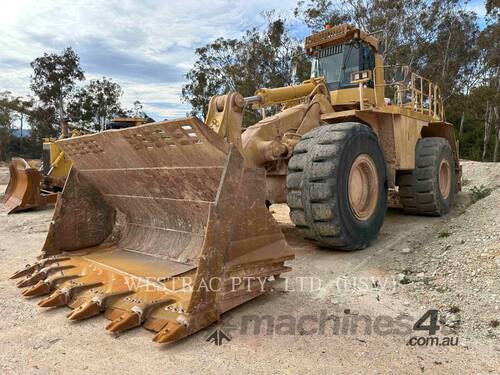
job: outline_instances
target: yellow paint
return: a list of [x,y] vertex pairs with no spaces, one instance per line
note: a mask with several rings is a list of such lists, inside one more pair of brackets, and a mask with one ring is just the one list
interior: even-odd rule
[[[351,106],[356,105],[360,102],[360,96],[358,87],[354,87],[352,88],[348,88],[330,91],[330,95],[331,101],[334,106],[347,105]],[[375,106],[375,100],[374,89],[370,88],[364,88],[363,91],[364,104],[370,106]]]
[[399,170],[410,170],[415,168],[415,153],[408,150],[415,150],[417,142],[421,137],[421,129],[429,123],[405,116],[395,115],[393,117],[393,125],[395,142],[396,160],[396,168]]
[[44,142],[44,148],[48,147],[50,151],[50,162],[51,166],[50,167],[51,171],[49,175],[53,177],[62,178],[64,179],[68,175],[71,168],[71,162],[64,154],[59,146],[53,141]]

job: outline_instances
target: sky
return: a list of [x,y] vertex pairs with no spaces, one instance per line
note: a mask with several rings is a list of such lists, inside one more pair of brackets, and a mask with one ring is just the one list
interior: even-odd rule
[[[105,76],[119,83],[123,90],[122,104],[128,109],[136,99],[142,102],[145,112],[156,120],[183,117],[190,110],[189,106],[181,102],[180,94],[185,74],[195,62],[195,49],[209,43],[219,37],[238,37],[251,27],[264,25],[263,13],[272,9],[285,16],[296,6],[296,0],[204,0],[13,0],[0,0],[2,9],[0,13],[0,91],[8,90],[17,95],[28,95],[31,70],[30,62],[45,52],[58,53],[68,46],[72,46],[80,57],[82,67],[88,80]],[[484,1],[474,0],[468,6],[480,16],[484,15]],[[292,25],[292,33],[304,37],[304,26]]]

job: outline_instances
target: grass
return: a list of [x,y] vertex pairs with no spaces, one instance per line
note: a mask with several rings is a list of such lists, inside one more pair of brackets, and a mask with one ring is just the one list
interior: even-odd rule
[[478,186],[473,186],[470,191],[471,193],[471,197],[472,203],[475,203],[480,200],[483,199],[491,194],[492,190],[491,188],[488,188],[481,184],[478,188]]
[[464,177],[462,177],[461,182],[462,186],[466,186],[470,184],[471,180]]
[[495,319],[493,320],[491,320],[489,325],[491,326],[489,327],[496,328],[500,326],[500,321]]
[[461,311],[460,308],[456,305],[450,305],[448,309],[449,312],[452,313],[457,313]]

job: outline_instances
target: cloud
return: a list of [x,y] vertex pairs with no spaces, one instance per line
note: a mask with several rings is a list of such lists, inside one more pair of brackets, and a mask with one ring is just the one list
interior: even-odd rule
[[129,79],[135,82],[145,82],[149,83],[162,82],[181,82],[183,79],[184,70],[172,63],[166,63],[149,58],[140,54],[117,49],[103,41],[91,39],[78,43],[77,48],[82,61],[86,61],[85,68],[91,72],[122,79]]
[[2,48],[0,55],[0,91],[7,89],[19,95],[29,94],[30,61],[46,52],[58,52],[71,45],[81,57],[81,63],[88,79],[107,76],[120,83],[125,93],[123,100],[125,105],[130,105],[137,99],[144,104],[145,110],[155,114],[158,118],[184,116],[190,107],[180,102],[180,92],[186,72],[195,60],[195,49],[219,37],[238,37],[248,28],[264,24],[262,13],[274,8],[283,13],[294,7],[296,0],[272,2],[266,0],[240,1],[221,0],[201,1],[173,0],[165,1],[145,0],[141,1],[125,0],[84,0],[62,1],[17,0],[2,3],[0,44]]

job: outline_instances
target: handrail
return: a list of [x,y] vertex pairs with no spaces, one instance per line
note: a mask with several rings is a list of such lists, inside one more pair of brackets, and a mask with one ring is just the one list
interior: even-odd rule
[[[411,111],[429,116],[440,121],[444,121],[444,112],[442,99],[439,86],[428,79],[420,75],[410,71],[409,67],[405,65],[386,65],[376,67],[373,71],[375,79],[375,88],[384,87],[384,92],[386,87],[393,87],[394,93],[392,104]],[[385,79],[383,83],[379,83],[377,72],[383,68],[384,78],[388,69],[394,69],[397,71],[392,75],[397,79],[388,83]]]

